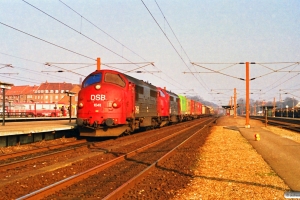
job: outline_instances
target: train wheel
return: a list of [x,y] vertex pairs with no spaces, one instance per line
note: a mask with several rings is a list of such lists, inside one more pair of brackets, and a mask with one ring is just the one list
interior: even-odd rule
[[134,118],[129,124],[130,130],[128,131],[132,133],[133,131],[134,133],[134,131],[136,127]]

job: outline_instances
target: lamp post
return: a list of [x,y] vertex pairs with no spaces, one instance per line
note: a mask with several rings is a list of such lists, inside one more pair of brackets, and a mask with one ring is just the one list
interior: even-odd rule
[[11,113],[10,115],[11,111],[11,105],[13,102],[13,100],[9,100],[9,104],[8,117],[11,117]]
[[244,107],[243,99],[242,99],[241,112],[241,117],[243,114],[243,105]]
[[294,103],[294,96],[293,98],[293,109],[292,107],[293,111],[293,119],[294,117],[294,106],[295,108]]
[[3,105],[2,110],[3,108],[2,113],[2,117],[3,121],[2,122],[2,126],[5,126],[5,90],[7,89],[11,89],[11,85],[12,86],[14,85],[9,83],[0,82],[0,88],[2,88],[3,94]]
[[267,106],[265,106],[265,127],[267,127],[267,121],[268,123],[267,118]]
[[283,117],[283,113],[282,108],[283,110],[282,106],[283,108],[281,97],[281,92],[280,94],[280,103],[281,109],[280,107],[281,113],[281,117]]
[[57,102],[55,102],[55,108],[54,106],[55,112],[55,117],[57,117]]
[[286,105],[286,109],[287,115],[286,117],[288,117],[288,105]]
[[72,96],[75,96],[76,93],[68,91],[64,92],[70,97],[69,102],[70,103],[69,106],[69,123],[71,123],[72,111]]

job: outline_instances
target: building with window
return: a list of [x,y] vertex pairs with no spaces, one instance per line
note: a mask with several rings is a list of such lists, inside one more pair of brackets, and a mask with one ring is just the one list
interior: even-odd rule
[[[77,84],[68,83],[62,82],[64,83],[50,83],[46,81],[45,83],[42,83],[38,86],[31,86],[27,85],[23,86],[12,86],[11,89],[6,91],[6,93],[5,97],[7,102],[16,103],[33,103],[31,102],[40,103],[54,103],[63,102],[68,103],[70,99],[66,98],[65,99],[66,94],[65,92],[71,91],[75,93],[76,93],[74,99],[71,103],[77,103],[77,95],[81,87],[81,86]],[[2,96],[1,94],[1,98],[2,100]]]

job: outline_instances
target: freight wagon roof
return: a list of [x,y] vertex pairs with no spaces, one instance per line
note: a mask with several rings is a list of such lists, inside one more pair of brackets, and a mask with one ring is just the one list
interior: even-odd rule
[[186,99],[187,99],[186,96],[178,94],[179,98]]

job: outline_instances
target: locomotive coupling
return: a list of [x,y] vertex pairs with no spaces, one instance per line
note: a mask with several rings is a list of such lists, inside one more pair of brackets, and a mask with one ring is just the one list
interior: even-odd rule
[[80,126],[84,125],[83,124],[83,119],[79,118],[76,119],[76,124]]

